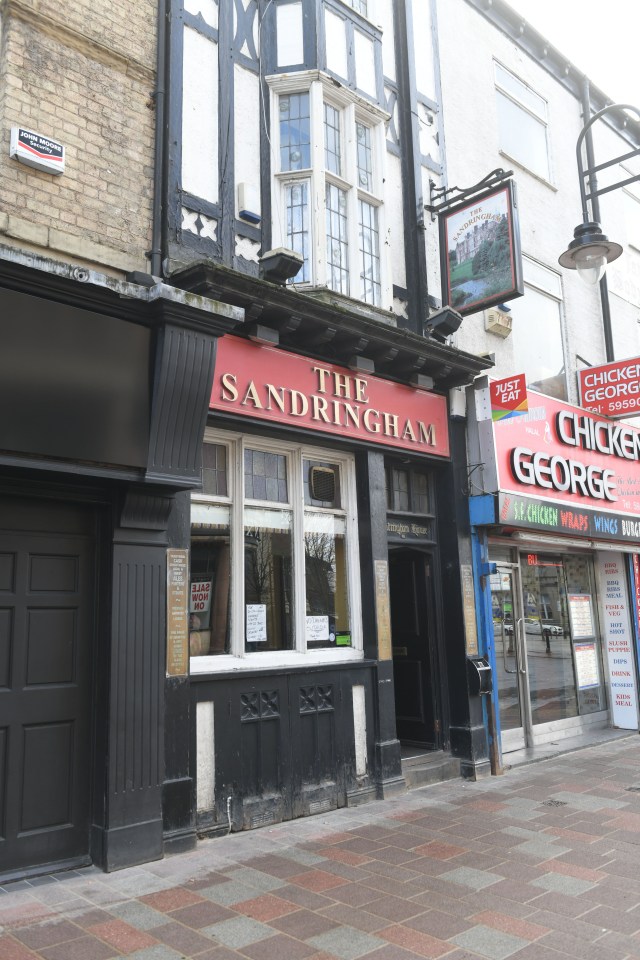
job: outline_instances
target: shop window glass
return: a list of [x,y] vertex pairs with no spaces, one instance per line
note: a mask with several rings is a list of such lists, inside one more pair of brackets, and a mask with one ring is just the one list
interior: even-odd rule
[[344,518],[320,513],[305,512],[304,519],[305,571],[306,595],[306,641],[309,648],[331,648],[337,645],[351,646],[347,574],[345,524]]
[[[357,563],[354,458],[340,454],[326,458],[310,448],[307,456],[295,444],[245,444],[242,438],[217,432],[226,442],[204,444],[203,459],[207,471],[203,492],[193,495],[191,514],[191,573],[190,642],[193,670],[200,672],[217,668],[203,658],[226,654],[220,670],[269,658],[263,655],[273,653],[273,662],[283,662],[282,653],[317,653],[320,660],[332,650],[351,648],[351,657],[361,656],[362,645],[359,612],[359,575]],[[244,500],[234,486],[241,478]]]
[[191,656],[196,657],[229,653],[230,623],[230,507],[213,504],[195,504],[192,509],[190,577],[189,624],[189,643]]
[[387,502],[389,511],[412,513],[423,516],[432,514],[432,504],[430,482],[428,475],[422,472],[409,470],[393,466],[387,470]]
[[292,544],[292,514],[288,511],[275,511],[246,507],[244,513],[244,544],[245,566],[244,594],[245,602],[245,647],[248,652],[272,650],[289,650],[293,648],[292,605],[293,590],[292,577],[293,549]]

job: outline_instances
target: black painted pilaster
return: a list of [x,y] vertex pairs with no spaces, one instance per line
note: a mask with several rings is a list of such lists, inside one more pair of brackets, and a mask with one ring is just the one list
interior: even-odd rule
[[[165,721],[164,725],[165,767],[162,808],[165,853],[179,852],[196,844],[195,787],[190,768],[191,725],[191,701],[189,677],[167,677],[165,681]],[[169,547],[188,548],[190,540],[190,513],[191,501],[189,493],[179,493],[175,498],[168,529]]]
[[383,453],[374,452],[359,453],[356,460],[356,478],[357,482],[364,645],[365,657],[377,660],[375,704],[375,765],[374,776],[379,797],[387,797],[406,788],[402,775],[400,744],[396,734],[395,702],[392,659],[381,659],[378,647],[378,629],[376,610],[375,561],[380,560],[388,563],[386,519],[387,509]]
[[164,763],[164,744],[163,735],[166,614],[166,525],[172,502],[172,497],[130,491],[123,498],[118,525],[114,528],[112,561],[113,573],[107,733],[107,762],[105,770],[104,826],[94,828],[92,842],[94,859],[109,871],[160,858],[163,854],[162,833],[162,786]]
[[489,772],[489,754],[483,717],[481,697],[470,693],[467,665],[462,585],[460,564],[472,564],[471,537],[468,514],[465,421],[450,420],[451,465],[437,474],[438,533],[440,546],[442,595],[446,600],[442,608],[445,642],[442,654],[445,658],[448,678],[450,711],[449,730],[450,748],[453,755],[461,759],[463,775],[474,778]]

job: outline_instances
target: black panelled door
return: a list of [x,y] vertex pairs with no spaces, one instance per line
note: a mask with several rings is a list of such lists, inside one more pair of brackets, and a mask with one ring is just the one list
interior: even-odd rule
[[89,848],[92,674],[91,669],[94,627],[95,549],[92,513],[61,504],[5,499],[0,502],[0,875],[61,861],[88,860]]
[[389,554],[390,598],[397,733],[400,740],[433,748],[439,747],[439,736],[436,729],[433,665],[433,637],[432,561],[429,555],[416,550],[392,550]]

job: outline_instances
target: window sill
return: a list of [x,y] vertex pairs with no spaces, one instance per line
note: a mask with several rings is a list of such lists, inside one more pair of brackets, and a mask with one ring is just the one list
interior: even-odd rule
[[527,173],[530,176],[556,193],[558,192],[558,188],[550,181],[548,179],[533,171],[511,155],[500,149],[498,154],[503,157],[522,171]]
[[192,677],[203,675],[238,673],[257,670],[278,668],[301,669],[319,666],[332,667],[347,663],[361,662],[364,658],[363,651],[345,647],[341,650],[333,649],[314,652],[299,653],[292,651],[275,652],[260,654],[253,653],[242,657],[227,655],[195,657],[190,658],[190,673]]

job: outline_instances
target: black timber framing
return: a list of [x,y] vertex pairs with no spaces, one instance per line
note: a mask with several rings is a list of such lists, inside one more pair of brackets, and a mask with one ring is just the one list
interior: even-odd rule
[[278,332],[280,346],[319,359],[347,366],[354,356],[373,360],[376,374],[408,384],[418,374],[432,376],[436,389],[442,390],[470,382],[493,363],[489,358],[472,355],[435,340],[383,322],[381,312],[362,304],[330,296],[325,300],[259,279],[245,276],[209,262],[198,262],[172,275],[172,283],[187,290],[227,303],[244,307],[247,324],[257,322]]

